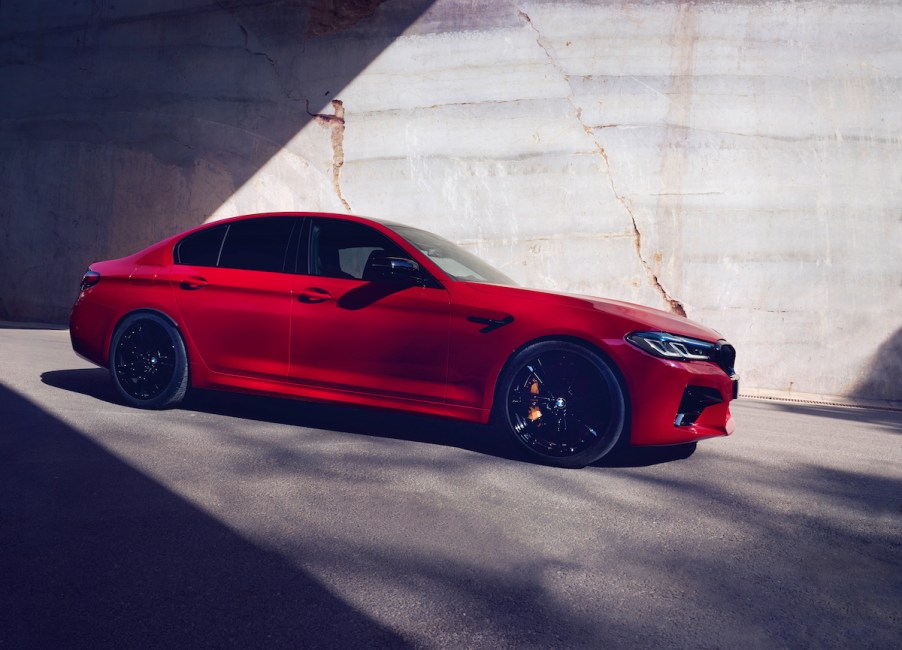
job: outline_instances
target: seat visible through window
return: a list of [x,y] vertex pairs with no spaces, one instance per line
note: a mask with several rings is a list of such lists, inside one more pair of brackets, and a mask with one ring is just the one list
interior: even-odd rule
[[312,226],[310,239],[312,267],[311,274],[328,277],[371,281],[379,279],[372,262],[381,257],[409,257],[404,251],[379,232],[364,224],[336,219],[316,219]]

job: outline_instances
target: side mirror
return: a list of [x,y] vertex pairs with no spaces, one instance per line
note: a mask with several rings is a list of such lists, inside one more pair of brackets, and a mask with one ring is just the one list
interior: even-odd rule
[[397,257],[380,257],[371,261],[370,266],[373,275],[384,280],[397,279],[401,279],[413,281],[420,281],[420,267],[418,263],[410,259]]

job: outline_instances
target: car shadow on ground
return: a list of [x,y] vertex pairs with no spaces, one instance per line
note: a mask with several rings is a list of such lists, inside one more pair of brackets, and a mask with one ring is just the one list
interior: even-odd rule
[[[533,462],[508,434],[493,427],[447,419],[371,408],[332,405],[271,397],[193,389],[178,409],[266,422],[452,447],[516,462]],[[119,397],[112,384],[107,370],[100,368],[48,371],[41,374],[41,381],[46,385],[88,396],[98,400],[128,408]],[[595,463],[591,467],[644,467],[688,458],[695,450],[695,444],[663,447],[627,448],[616,450]]]

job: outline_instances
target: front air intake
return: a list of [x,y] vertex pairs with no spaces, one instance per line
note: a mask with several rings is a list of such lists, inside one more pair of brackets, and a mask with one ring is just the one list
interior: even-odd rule
[[722,396],[719,391],[713,388],[700,386],[687,386],[684,392],[679,406],[678,413],[674,421],[674,426],[686,426],[693,425],[706,407],[723,402]]

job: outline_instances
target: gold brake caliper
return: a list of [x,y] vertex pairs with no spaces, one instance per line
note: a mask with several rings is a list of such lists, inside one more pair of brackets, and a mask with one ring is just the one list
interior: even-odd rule
[[[527,417],[530,421],[534,421],[542,417],[542,413],[537,404],[534,400],[528,411]],[[539,394],[539,382],[535,377],[529,385],[529,391],[531,395],[536,396]]]

